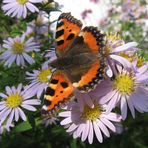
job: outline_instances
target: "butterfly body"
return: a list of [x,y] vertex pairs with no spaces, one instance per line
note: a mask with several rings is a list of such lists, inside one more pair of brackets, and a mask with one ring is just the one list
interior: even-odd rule
[[81,29],[82,25],[80,21],[76,19],[69,13],[64,13],[60,15],[57,25],[56,38],[57,47],[56,49],[57,59],[51,62],[49,66],[56,68],[56,71],[54,72],[47,88],[44,96],[45,100],[45,104],[42,111],[44,115],[51,115],[65,102],[71,99],[75,90],[78,89],[81,93],[86,93],[90,91],[96,87],[98,83],[102,80],[106,65],[104,55],[104,35],[99,32],[97,28],[92,26],[86,27],[82,30]]

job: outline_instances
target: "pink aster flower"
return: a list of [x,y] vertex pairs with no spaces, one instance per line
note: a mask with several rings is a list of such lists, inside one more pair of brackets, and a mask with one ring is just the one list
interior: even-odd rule
[[43,67],[39,70],[33,70],[33,72],[26,72],[27,77],[25,78],[29,80],[30,80],[30,84],[28,86],[28,90],[32,92],[35,95],[37,95],[37,98],[40,98],[42,94],[42,93],[46,88],[48,85],[48,80],[50,79],[52,72],[50,68],[47,67],[49,66],[41,66]]
[[5,125],[10,125],[14,119],[16,122],[20,119],[18,118],[22,118],[25,122],[26,120],[26,116],[23,111],[23,109],[30,111],[36,111],[36,107],[35,109],[34,105],[40,105],[40,101],[37,99],[29,99],[32,97],[32,93],[29,91],[23,90],[23,87],[20,83],[16,89],[13,85],[12,87],[6,86],[5,91],[6,89],[6,93],[0,93],[0,97],[2,98],[0,104],[0,119],[1,125],[4,122],[8,123]]
[[[146,87],[145,83],[148,82],[148,67],[146,64],[135,71],[131,70],[128,70],[128,71],[124,69],[119,66],[117,68],[118,72],[116,73],[115,78],[111,81],[107,80],[106,83],[104,80],[104,85],[102,85],[102,88],[104,88],[108,89],[103,91],[101,99],[99,101],[100,104],[108,103],[106,109],[108,113],[114,108],[119,105],[120,105],[121,112],[122,118],[123,119],[125,120],[127,116],[127,109],[129,108],[130,111],[134,119],[135,117],[135,110],[139,111],[140,113],[147,112],[148,112],[148,92],[146,91]],[[99,93],[97,94],[97,93],[93,95],[97,96],[98,95],[100,98],[100,94]]]
[[134,48],[138,45],[137,44],[136,42],[132,42],[126,43],[122,40],[116,35],[108,35],[106,39],[107,39],[106,45],[105,47],[106,51],[106,55],[108,64],[108,68],[109,68],[107,72],[108,76],[111,77],[115,71],[114,72],[115,66],[116,64],[120,64],[126,68],[130,68],[132,66],[131,64],[126,58],[122,57],[122,54],[121,53],[134,50],[135,51],[136,49]]
[[0,55],[0,60],[4,61],[6,63],[3,65],[10,67],[14,61],[19,66],[24,66],[26,61],[27,63],[32,64],[35,62],[33,58],[27,54],[34,51],[39,51],[39,45],[35,42],[33,38],[31,38],[26,41],[25,42],[24,36],[20,37],[16,36],[18,37],[12,38],[9,37],[7,40],[2,41],[4,42],[3,47],[3,48],[8,49],[5,52]]
[[[59,116],[65,118],[61,121],[61,125],[62,125],[67,129],[66,131],[72,135],[73,135],[73,138],[81,138],[82,141],[86,141],[84,140],[88,139],[88,141],[91,145],[93,143],[94,135],[95,135],[99,142],[102,143],[103,141],[103,135],[107,136],[105,137],[110,137],[110,133],[112,132],[116,132],[116,128],[114,123],[121,122],[121,116],[115,113],[111,112],[107,114],[106,114],[105,110],[105,106],[103,106],[97,103],[97,101],[93,99],[91,99],[91,104],[85,101],[90,101],[90,96],[87,94],[81,94],[79,93],[77,94],[78,102],[71,102],[65,109],[67,110],[60,113],[59,112]],[[86,97],[87,97],[87,99],[83,99]],[[90,106],[87,105],[90,104]]]
[[27,14],[27,9],[33,13],[35,12],[39,12],[39,9],[34,5],[32,4],[35,3],[40,3],[44,0],[3,0],[3,4],[2,8],[6,14],[7,15],[12,16],[10,17],[15,17],[15,15],[18,19],[19,18],[21,17],[26,18]]

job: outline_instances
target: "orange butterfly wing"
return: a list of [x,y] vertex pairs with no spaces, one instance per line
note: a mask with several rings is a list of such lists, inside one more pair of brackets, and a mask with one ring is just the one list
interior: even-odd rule
[[56,33],[56,39],[57,47],[56,52],[58,56],[59,56],[65,52],[66,50],[66,49],[78,35],[81,29],[82,25],[81,21],[76,19],[72,16],[71,15],[70,13],[62,13],[59,17],[57,24]]
[[77,83],[76,84],[77,88],[82,92],[88,92],[95,88],[100,81],[101,80],[103,79],[105,71],[106,63],[105,54],[104,56],[105,51],[104,46],[104,37],[105,35],[101,33],[100,32],[97,28],[92,26],[88,26],[83,29],[80,35],[81,36],[83,37],[83,42],[89,47],[90,51],[91,52],[98,55],[98,58],[92,63],[90,67],[86,73],[82,75],[80,81]]
[[85,45],[86,44],[87,44],[91,51],[91,52],[96,53],[98,54],[99,52],[105,50],[103,49],[104,45],[104,37],[105,35],[101,33],[100,32],[96,27],[90,26],[85,27],[82,31],[81,34],[82,38],[83,37]]
[[53,73],[52,77],[49,83],[47,88],[46,89],[44,96],[44,104],[45,104],[42,109],[42,114],[45,115],[49,115],[49,116],[54,114],[59,107],[65,103],[70,99],[74,89],[71,82],[69,80],[66,76],[66,75],[59,71],[58,71],[54,73]]

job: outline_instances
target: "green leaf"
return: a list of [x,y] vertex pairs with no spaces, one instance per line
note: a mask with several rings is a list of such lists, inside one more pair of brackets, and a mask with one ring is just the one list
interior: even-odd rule
[[22,123],[21,123],[14,128],[13,131],[14,132],[18,133],[21,132],[27,131],[31,129],[32,129],[32,128],[31,124],[27,121]]

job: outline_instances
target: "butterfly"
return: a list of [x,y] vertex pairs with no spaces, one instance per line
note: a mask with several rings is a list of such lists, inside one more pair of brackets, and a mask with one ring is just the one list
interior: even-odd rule
[[59,17],[57,23],[55,39],[56,43],[56,51],[57,59],[51,62],[49,65],[56,69],[53,73],[47,88],[46,89],[44,95],[44,105],[42,109],[42,113],[45,117],[46,115],[51,116],[65,103],[69,101],[75,95],[73,95],[76,89],[83,93],[86,93],[94,89],[100,81],[104,76],[106,64],[104,47],[104,37],[105,35],[101,33],[96,27],[90,26],[84,27],[81,31],[82,25],[81,21],[75,18],[69,13],[62,13]]

